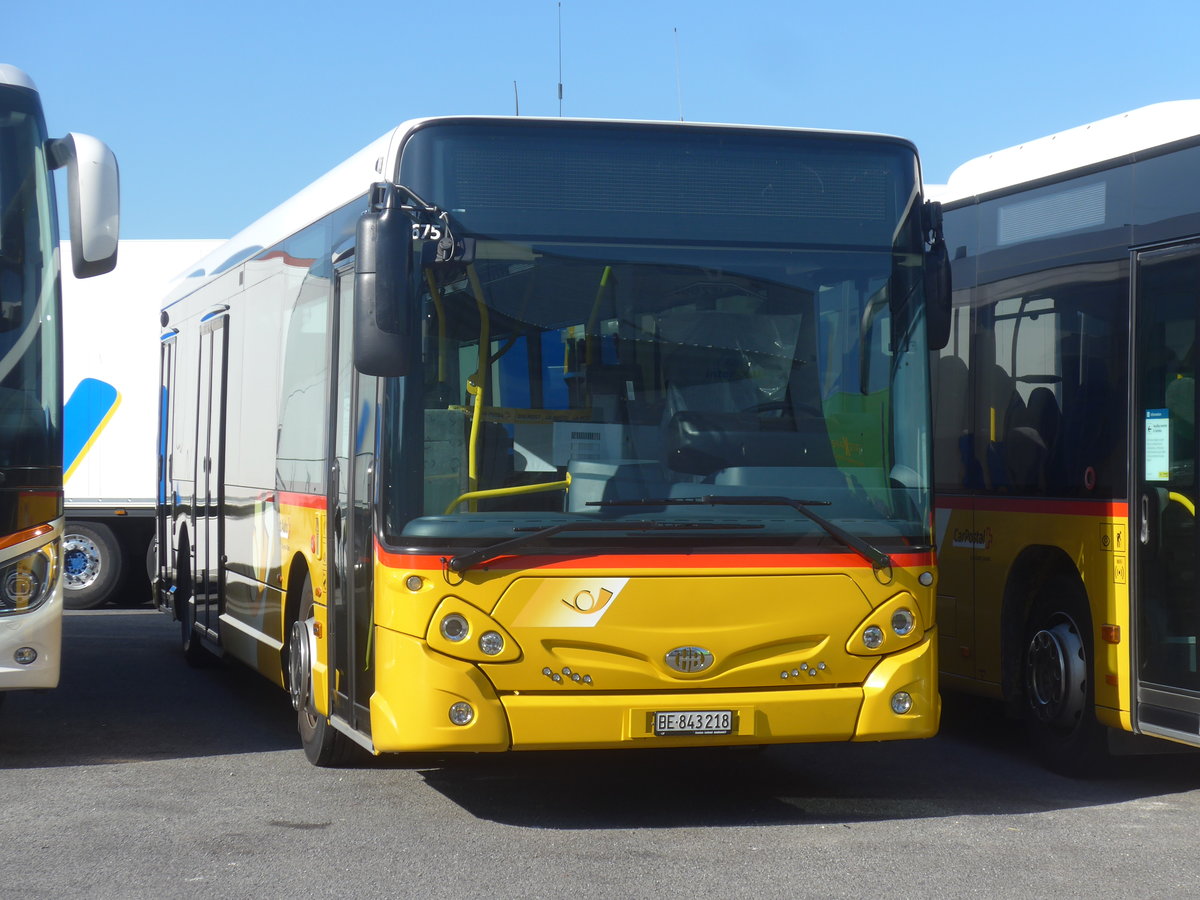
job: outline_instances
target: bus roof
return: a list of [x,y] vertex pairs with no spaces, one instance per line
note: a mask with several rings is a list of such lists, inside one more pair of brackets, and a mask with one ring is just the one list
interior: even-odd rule
[[23,87],[36,92],[37,88],[32,80],[24,71],[11,65],[0,63],[0,84]]
[[1142,151],[1200,135],[1200,100],[1180,100],[1153,104],[978,157],[961,165],[951,173],[947,184],[927,192],[934,198],[947,203],[968,197],[986,194],[1011,186],[1041,180],[1059,174],[1127,157]]
[[180,300],[214,276],[277,244],[301,228],[319,219],[367,191],[372,183],[388,179],[394,171],[401,148],[412,132],[431,122],[457,122],[586,123],[687,128],[718,128],[764,132],[770,131],[813,135],[858,137],[913,146],[907,139],[884,134],[804,128],[672,121],[495,116],[443,116],[407,120],[388,132],[239,232],[196,263],[172,285],[163,303],[164,308]]

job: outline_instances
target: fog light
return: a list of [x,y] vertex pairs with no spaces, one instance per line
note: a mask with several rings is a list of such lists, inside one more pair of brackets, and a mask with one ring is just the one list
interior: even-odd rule
[[503,636],[495,631],[488,631],[481,635],[478,642],[480,650],[485,654],[489,656],[494,656],[501,653],[504,649],[505,644]]
[[882,645],[884,638],[884,634],[881,628],[872,624],[864,630],[862,638],[864,643],[867,648],[873,650],[878,648]]
[[452,642],[459,642],[465,639],[469,632],[469,624],[463,615],[452,613],[443,618],[440,624],[440,631],[443,637]]
[[915,625],[915,618],[912,612],[906,608],[902,608],[893,613],[891,620],[891,626],[894,632],[899,636],[904,637],[911,633]]
[[905,691],[898,691],[891,697],[891,707],[894,713],[901,715],[908,713],[912,709],[913,703],[912,695]]
[[411,575],[407,577],[405,584],[409,591],[414,592],[420,591],[423,586],[424,582],[420,575]]
[[14,654],[14,661],[21,665],[29,665],[35,662],[38,656],[37,651],[31,647],[21,647],[16,650]]
[[465,726],[474,720],[475,713],[471,705],[465,702],[460,701],[453,704],[449,710],[449,717],[452,723],[461,726]]

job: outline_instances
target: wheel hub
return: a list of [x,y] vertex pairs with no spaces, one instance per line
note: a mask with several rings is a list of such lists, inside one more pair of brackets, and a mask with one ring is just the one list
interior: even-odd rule
[[1027,653],[1026,683],[1029,700],[1035,716],[1041,721],[1051,725],[1067,727],[1073,726],[1083,711],[1086,692],[1087,677],[1084,649],[1078,632],[1070,621],[1061,621],[1052,626],[1038,631],[1032,637]]
[[67,535],[63,543],[63,556],[64,588],[68,590],[78,590],[90,586],[99,576],[101,564],[100,552],[95,543],[79,535]]
[[289,643],[289,688],[294,709],[299,712],[308,710],[311,696],[311,638],[308,621],[296,621],[292,626]]

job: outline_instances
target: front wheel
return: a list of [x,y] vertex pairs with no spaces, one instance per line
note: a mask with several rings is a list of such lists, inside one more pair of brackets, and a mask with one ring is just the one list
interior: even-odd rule
[[333,727],[327,718],[315,709],[312,671],[316,642],[314,623],[314,602],[311,581],[306,575],[303,586],[298,619],[292,624],[289,634],[287,669],[292,704],[297,713],[298,730],[307,759],[316,766],[325,767],[343,766],[355,760],[359,754],[357,745]]
[[1108,759],[1104,729],[1095,718],[1091,618],[1083,588],[1075,579],[1056,578],[1039,591],[1026,628],[1023,657],[1023,683],[1027,723],[1032,741],[1039,756],[1047,767],[1062,774],[1078,776],[1096,774]]

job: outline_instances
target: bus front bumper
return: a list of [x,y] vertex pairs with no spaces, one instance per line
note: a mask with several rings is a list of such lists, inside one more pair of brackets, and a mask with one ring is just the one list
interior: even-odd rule
[[[931,737],[936,733],[940,716],[933,631],[918,645],[881,659],[864,684],[850,686],[800,687],[714,692],[597,693],[584,690],[496,693],[478,667],[432,652],[421,641],[380,629],[379,659],[390,661],[379,677],[372,701],[372,741],[377,752],[489,751],[649,747],[718,746],[811,742],[876,741]],[[656,734],[657,712],[730,712],[728,733]],[[897,694],[906,694],[911,704],[903,713],[893,708]],[[456,725],[454,709],[468,722]]]

